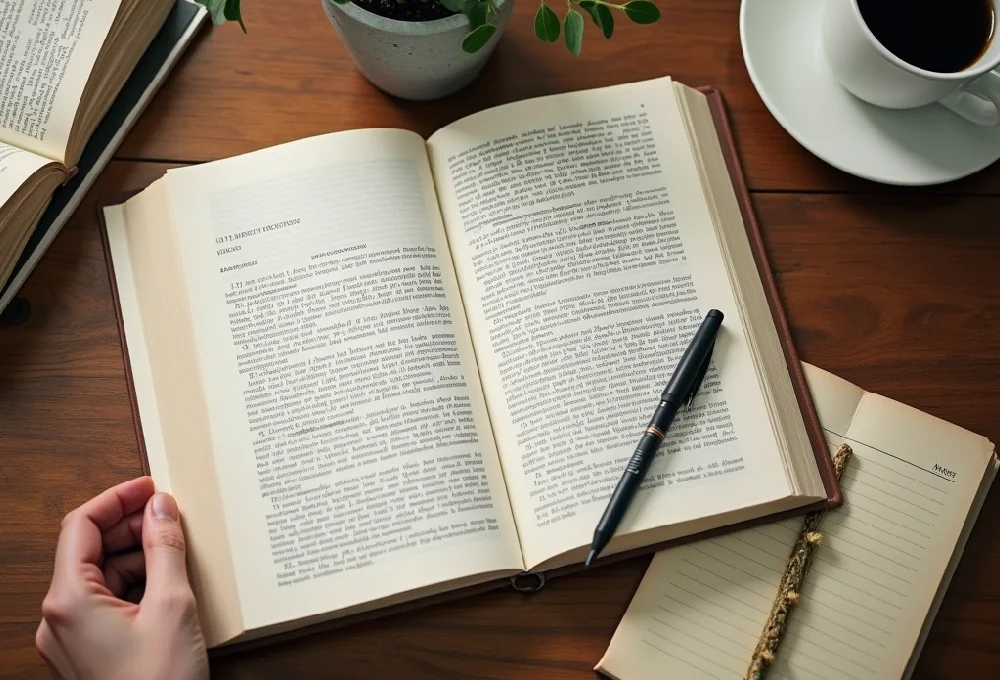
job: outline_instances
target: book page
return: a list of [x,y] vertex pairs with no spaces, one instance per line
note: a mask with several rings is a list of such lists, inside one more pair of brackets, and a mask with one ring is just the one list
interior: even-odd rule
[[62,167],[51,161],[30,152],[0,143],[0,280],[6,281],[15,267],[37,223],[51,199],[53,191],[65,180],[66,174]]
[[0,142],[0,206],[4,206],[25,183],[37,172],[52,161],[35,154]]
[[122,0],[26,0],[0,4],[0,140],[54,160],[63,161],[73,124],[83,91],[120,6]]
[[[199,374],[210,418],[211,450],[217,470],[245,628],[251,629],[348,608],[450,580],[521,570],[523,564],[479,382],[475,360],[435,198],[423,140],[413,133],[391,130],[364,130],[313,138],[206,165],[168,172],[169,209],[192,315]],[[127,220],[142,205],[126,205]]]
[[[208,415],[197,374],[188,303],[176,296],[181,278],[179,257],[170,230],[164,178],[159,179],[126,205],[105,206],[102,211],[112,275],[112,291],[118,307],[136,408],[140,415],[140,447],[157,490],[172,493],[179,502],[187,547],[187,564],[198,603],[199,619],[209,646],[239,635],[244,628],[221,499],[219,477],[211,461]],[[173,292],[169,305],[150,304],[149,299]],[[165,428],[165,424],[178,421],[179,426]]]
[[[769,677],[829,680],[880,680],[903,677],[943,578],[947,578],[953,553],[959,553],[966,519],[977,511],[975,498],[985,475],[992,477],[992,445],[985,439],[899,403],[862,390],[826,372],[807,365],[806,372],[832,451],[847,441],[855,452],[841,480],[846,503],[826,515],[820,528],[823,538]],[[801,528],[802,518],[792,519],[666,550],[656,556],[598,668],[621,680],[661,678],[735,680],[743,677],[769,612],[791,549]]]
[[428,142],[442,209],[478,355],[490,412],[528,565],[586,545],[681,353],[711,307],[727,314],[704,389],[693,406],[678,417],[608,552],[632,547],[624,536],[675,524],[678,537],[699,530],[693,523],[728,512],[733,514],[790,495],[790,484],[780,455],[671,81],[665,79],[513,103],[472,116],[438,131]]

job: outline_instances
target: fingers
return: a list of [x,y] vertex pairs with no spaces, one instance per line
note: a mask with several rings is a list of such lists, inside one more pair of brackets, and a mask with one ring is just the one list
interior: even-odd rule
[[116,553],[141,545],[142,537],[142,530],[143,512],[140,510],[125,517],[103,533],[103,548],[105,555]]
[[121,599],[126,599],[125,595],[131,587],[139,583],[144,579],[146,574],[144,553],[139,551],[113,556],[105,561],[103,572],[106,586],[111,593]]
[[99,528],[82,515],[70,513],[64,521],[57,543],[52,585],[52,589],[66,590],[77,587],[82,579],[82,564],[97,565],[101,559],[102,537]]
[[143,477],[125,482],[109,489],[81,506],[77,511],[92,521],[102,531],[107,531],[124,517],[143,509],[147,502],[154,492],[154,486],[151,477]]
[[65,581],[72,582],[79,578],[80,566],[86,564],[97,565],[101,558],[103,545],[102,532],[112,528],[125,517],[142,508],[153,492],[153,483],[149,477],[142,477],[111,488],[68,514],[64,519],[57,545],[53,582]]
[[51,628],[47,622],[43,619],[36,632],[35,639],[36,649],[42,658],[49,666],[56,676],[69,680],[75,680],[76,676]]
[[148,602],[155,606],[177,606],[193,609],[194,599],[188,579],[185,560],[186,546],[176,502],[168,493],[158,493],[148,502],[142,528],[143,550],[145,554],[146,584],[143,606]]

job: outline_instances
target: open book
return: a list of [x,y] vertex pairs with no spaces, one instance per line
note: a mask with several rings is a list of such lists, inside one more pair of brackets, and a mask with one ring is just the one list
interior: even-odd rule
[[0,6],[0,282],[7,280],[54,191],[69,178],[89,137],[102,118],[174,4],[174,0],[25,0]]
[[716,306],[727,314],[703,391],[672,429],[607,554],[621,553],[784,511],[838,501],[829,459],[767,269],[758,270],[751,245],[760,235],[745,225],[706,95],[665,79],[510,104],[462,119],[427,140],[403,130],[359,130],[316,137],[213,163],[173,171],[130,199],[109,201],[103,212],[145,448],[156,484],[175,493],[187,519],[195,584],[210,645],[244,639],[534,570],[549,570],[582,563],[600,515],[677,360],[708,309]]
[[116,98],[90,136],[75,165],[73,176],[55,191],[51,201],[29,236],[8,278],[0,284],[0,315],[6,310],[91,187],[112,158],[147,106],[199,32],[208,22],[209,14],[203,6],[187,0],[175,0],[167,18],[135,66]]
[[[820,528],[823,538],[769,677],[829,680],[884,680],[909,677],[998,467],[993,444],[984,438],[892,400],[865,391],[822,370],[807,365],[807,377],[832,449],[846,441],[854,451],[843,476],[844,504],[826,515]],[[618,679],[737,680],[744,677],[802,522],[796,518],[666,550],[655,557],[597,670]]]

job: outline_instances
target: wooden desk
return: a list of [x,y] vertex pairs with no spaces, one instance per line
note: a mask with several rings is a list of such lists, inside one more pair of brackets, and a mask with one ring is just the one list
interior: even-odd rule
[[[609,44],[588,27],[583,57],[574,61],[561,46],[540,45],[530,34],[534,4],[521,1],[497,54],[478,83],[447,101],[417,105],[388,99],[356,74],[316,0],[244,3],[249,36],[230,26],[205,34],[193,47],[23,290],[34,311],[27,325],[0,329],[0,676],[24,678],[45,675],[32,643],[60,519],[69,510],[106,487],[140,473],[114,316],[94,216],[95,197],[147,184],[171,164],[213,159],[320,132],[372,125],[408,126],[423,133],[480,108],[512,99],[669,74],[686,83],[719,85],[728,100],[769,250],[802,357],[860,384],[1000,441],[1000,166],[936,191],[897,191],[844,176],[806,153],[770,118],[751,86],[741,59],[736,0],[663,0],[664,20],[651,28],[620,25]],[[466,678],[589,678],[648,562],[640,559],[555,581],[534,597],[498,592],[220,660],[214,665],[215,677]],[[1000,493],[994,492],[986,504],[922,655],[916,678],[1000,678]]]

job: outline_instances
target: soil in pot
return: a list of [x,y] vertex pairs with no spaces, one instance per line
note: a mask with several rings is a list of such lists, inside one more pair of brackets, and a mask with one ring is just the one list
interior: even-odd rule
[[351,0],[358,6],[374,14],[387,18],[401,21],[424,22],[449,17],[455,14],[440,3],[432,0],[407,0],[403,2],[396,0]]

